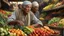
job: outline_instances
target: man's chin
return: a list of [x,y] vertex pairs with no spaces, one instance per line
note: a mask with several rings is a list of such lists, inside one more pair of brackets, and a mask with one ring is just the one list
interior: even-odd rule
[[26,13],[29,13],[29,11],[26,11]]

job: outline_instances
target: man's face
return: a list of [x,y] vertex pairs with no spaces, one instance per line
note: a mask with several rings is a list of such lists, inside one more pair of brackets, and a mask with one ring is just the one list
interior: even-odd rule
[[25,13],[28,13],[31,9],[31,5],[26,5],[22,8],[25,8],[23,9]]
[[36,7],[33,7],[33,11],[35,12],[38,11],[39,7],[38,6],[34,6]]

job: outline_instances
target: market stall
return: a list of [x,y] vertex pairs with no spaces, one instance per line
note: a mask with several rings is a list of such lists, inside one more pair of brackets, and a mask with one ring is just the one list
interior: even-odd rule
[[[8,18],[10,14],[11,13],[3,10],[0,10],[0,14],[1,12],[0,17],[0,21],[1,19],[0,24],[0,36],[58,36],[60,34],[59,31],[53,30],[46,26],[41,27],[40,25],[40,27],[28,26],[23,26],[16,24],[14,25],[13,23],[9,24],[7,22],[7,18]],[[3,19],[3,17],[4,17],[4,18]]]
[[[41,14],[40,19],[41,20],[44,26],[40,26],[39,24],[38,26],[32,26],[31,24],[30,26],[23,26],[17,23],[12,23],[12,22],[8,23],[7,19],[8,20],[8,17],[10,17],[12,15],[12,12],[6,10],[0,9],[0,36],[64,36],[64,2],[57,2],[52,4],[50,3],[48,6],[46,6],[43,8],[43,11],[42,14]],[[20,2],[18,3],[18,1],[17,1],[17,5],[20,4]],[[52,12],[54,12],[52,13]],[[21,2],[22,3],[22,2]],[[51,15],[52,15],[52,16]]]
[[[46,25],[51,28],[57,30],[59,30],[62,36],[64,36],[64,28],[62,27],[64,27],[62,23],[63,22],[64,14],[64,1],[60,2],[54,4],[51,4],[43,8],[43,12],[45,16],[43,16],[45,19],[45,25]],[[61,5],[61,6],[60,7],[60,5]],[[56,6],[57,6],[57,7],[56,8]],[[43,21],[43,23],[44,23],[44,22]]]

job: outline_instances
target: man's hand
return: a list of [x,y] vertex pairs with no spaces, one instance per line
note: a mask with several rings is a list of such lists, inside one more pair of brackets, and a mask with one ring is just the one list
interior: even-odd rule
[[15,20],[10,22],[7,24],[12,25],[19,25],[23,26],[25,24],[23,22],[18,20]]
[[31,26],[38,27],[42,27],[42,25],[38,24],[34,24]]
[[22,25],[23,27],[24,23],[21,21],[17,20],[17,22],[16,20],[17,24]]

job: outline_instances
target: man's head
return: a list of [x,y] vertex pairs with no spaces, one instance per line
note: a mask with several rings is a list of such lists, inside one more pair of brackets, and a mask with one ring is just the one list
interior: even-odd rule
[[24,1],[22,5],[22,10],[26,13],[27,13],[31,10],[32,4],[30,1]]
[[32,4],[32,11],[36,12],[37,10],[38,12],[39,6],[38,2],[34,1]]
[[21,9],[22,7],[21,3],[20,5],[19,3],[18,8]]

